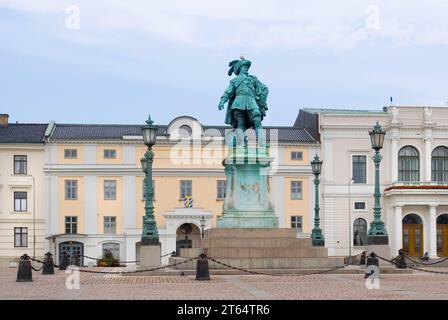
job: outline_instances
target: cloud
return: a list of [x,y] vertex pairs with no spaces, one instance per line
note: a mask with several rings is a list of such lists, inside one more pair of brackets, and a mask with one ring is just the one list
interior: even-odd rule
[[[0,0],[0,6],[12,8],[34,17],[55,18],[63,19],[67,5],[72,4],[79,6],[81,13],[81,23],[85,37],[91,37],[85,43],[93,44],[91,40],[98,36],[107,37],[114,33],[130,31],[143,34],[149,39],[199,47],[218,47],[249,46],[254,49],[299,48],[318,48],[344,50],[365,45],[386,42],[399,46],[448,45],[448,20],[445,16],[448,12],[448,2],[441,0],[428,0],[424,2],[416,0],[376,1],[349,0],[331,1],[307,1],[265,0],[250,1],[228,0],[224,2],[205,0],[170,0],[164,1],[124,0],[107,1],[25,0],[19,2],[11,0]],[[378,20],[380,27],[376,29],[370,29],[365,25],[372,16],[372,8],[378,8],[378,15],[373,17]],[[51,30],[56,33],[62,30]]]

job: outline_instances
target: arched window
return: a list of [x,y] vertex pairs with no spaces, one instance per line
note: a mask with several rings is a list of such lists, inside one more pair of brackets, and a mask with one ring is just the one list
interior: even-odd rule
[[448,148],[444,146],[440,146],[436,148],[435,148],[432,153],[432,181],[443,182],[448,182]]
[[353,226],[353,245],[356,246],[365,246],[367,243],[367,224],[366,220],[361,218],[358,218],[354,221]]
[[419,171],[419,154],[417,149],[411,146],[405,146],[399,151],[398,158],[398,167],[399,181],[408,182],[416,182],[420,180]]
[[103,253],[103,257],[105,257],[108,251],[112,253],[113,258],[119,260],[120,256],[120,246],[118,243],[108,242],[109,243],[105,243],[102,245]]
[[179,127],[179,131],[180,137],[185,138],[187,138],[191,136],[192,134],[192,128],[188,125],[183,125]]

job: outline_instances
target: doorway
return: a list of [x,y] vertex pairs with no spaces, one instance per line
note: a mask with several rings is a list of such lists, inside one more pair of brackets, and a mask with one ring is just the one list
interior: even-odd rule
[[437,219],[437,253],[439,257],[447,257],[448,255],[448,214],[441,214]]
[[69,242],[64,242],[59,244],[59,259],[58,261],[60,262],[62,258],[62,254],[65,252],[67,254],[68,262],[69,260],[69,265],[75,265],[79,267],[83,266],[83,256],[82,258],[84,246],[83,243],[78,242],[74,241],[67,241]]
[[409,256],[419,257],[423,256],[423,224],[421,219],[418,215],[414,214],[408,214],[403,219],[403,248]]
[[180,255],[180,249],[192,248],[199,247],[200,238],[201,234],[199,229],[196,225],[189,223],[185,223],[178,228],[176,232],[176,255]]

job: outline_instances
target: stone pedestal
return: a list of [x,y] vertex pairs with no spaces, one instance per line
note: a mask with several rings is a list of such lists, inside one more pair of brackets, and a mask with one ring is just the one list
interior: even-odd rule
[[[295,229],[285,228],[268,229],[256,228],[214,228],[205,231],[205,238],[201,240],[201,246],[203,251],[210,257],[238,268],[251,269],[315,269],[330,268],[344,265],[344,258],[329,258],[327,248],[323,247],[316,247],[312,246],[311,238],[297,238]],[[181,252],[181,258],[170,258],[170,263],[189,257],[197,256],[199,249],[186,249]],[[210,262],[209,267],[213,269],[222,269],[227,267],[214,262]],[[194,265],[189,265],[189,267],[194,267]]]
[[267,147],[258,148],[245,146],[241,148],[231,148],[228,155],[223,162],[227,180],[226,196],[223,207],[223,215],[218,217],[217,224],[218,228],[278,228],[278,218],[275,214],[274,207],[270,198],[268,182],[269,177],[268,172],[270,168],[271,160],[268,155]]
[[[386,259],[390,260],[394,257],[391,257],[391,250],[389,245],[367,245],[366,249],[366,253],[367,257],[373,252],[379,256],[380,256]],[[381,267],[390,266],[392,267],[393,265],[381,259],[379,259],[379,264]]]
[[161,248],[160,244],[158,245],[142,245],[140,248],[140,262],[139,267],[142,268],[153,268],[160,267],[161,265]]

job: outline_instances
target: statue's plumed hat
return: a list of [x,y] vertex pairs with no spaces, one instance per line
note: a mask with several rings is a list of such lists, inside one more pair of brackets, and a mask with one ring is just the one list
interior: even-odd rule
[[234,72],[236,76],[237,75],[239,74],[239,70],[243,65],[247,65],[249,69],[251,65],[251,61],[245,59],[242,56],[240,60],[234,60],[229,63],[230,70],[229,68],[228,75],[231,76]]

